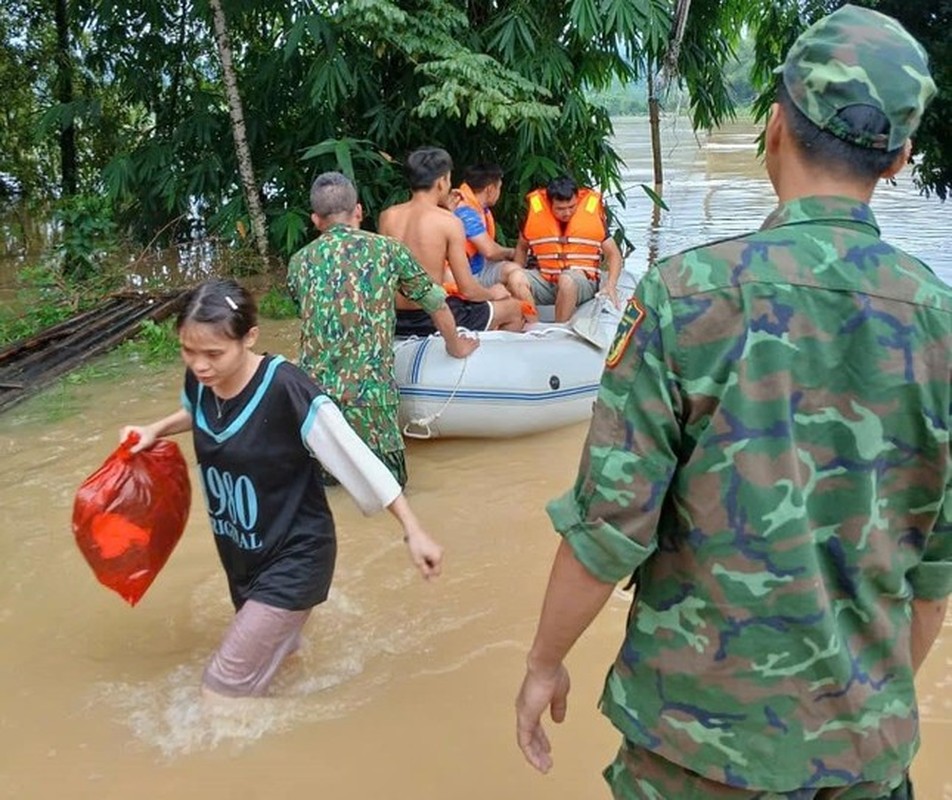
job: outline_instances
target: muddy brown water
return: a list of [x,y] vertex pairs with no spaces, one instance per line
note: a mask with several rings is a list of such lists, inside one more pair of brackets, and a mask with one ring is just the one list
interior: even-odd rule
[[[193,797],[240,800],[322,796],[342,800],[373,798],[574,800],[607,796],[598,773],[617,748],[617,736],[595,707],[605,669],[615,653],[627,608],[626,594],[617,593],[568,658],[574,683],[566,725],[550,726],[556,766],[548,776],[537,775],[523,761],[514,743],[513,703],[557,540],[545,518],[543,503],[571,484],[585,431],[584,424],[514,440],[410,442],[411,503],[447,550],[445,575],[436,583],[424,584],[409,565],[395,525],[386,516],[364,519],[338,488],[330,492],[340,537],[338,568],[330,599],[314,613],[300,659],[280,674],[275,697],[256,702],[251,710],[212,720],[201,713],[197,688],[204,660],[217,643],[231,612],[200,497],[196,496],[185,535],[162,574],[134,610],[95,581],[73,542],[69,522],[74,490],[114,447],[123,422],[148,421],[177,407],[182,372],[179,366],[148,367],[106,359],[91,373],[56,387],[0,416],[0,643],[0,798],[118,800]],[[688,130],[671,128],[668,143],[670,183],[664,196],[673,209],[654,222],[637,183],[649,180],[643,124],[620,127],[619,140],[628,157],[632,201],[626,214],[640,249],[628,261],[636,272],[651,246],[665,252],[756,225],[772,204],[748,127],[737,126],[699,144]],[[940,639],[918,678],[924,739],[913,769],[920,799],[952,799],[952,619],[947,619]],[[888,205],[912,211],[882,218],[941,271],[948,270],[946,208],[919,197],[908,187],[889,187]],[[297,330],[294,322],[264,322],[263,349],[295,355]],[[193,470],[192,447],[180,437]]]

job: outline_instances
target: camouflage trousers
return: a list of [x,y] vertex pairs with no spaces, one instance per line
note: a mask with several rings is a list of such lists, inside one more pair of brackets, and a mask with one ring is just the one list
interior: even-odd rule
[[399,484],[401,488],[405,488],[408,477],[404,449],[387,453],[374,453],[385,464]]
[[615,800],[914,800],[911,783],[906,775],[899,787],[878,783],[866,783],[840,787],[807,788],[781,793],[748,790],[715,782],[642,748],[635,747],[625,742],[621,747],[614,762],[604,770],[603,775],[610,786]]
[[377,454],[400,451],[405,447],[398,422],[398,406],[384,404],[359,406],[346,404],[340,404],[343,416],[368,447]]

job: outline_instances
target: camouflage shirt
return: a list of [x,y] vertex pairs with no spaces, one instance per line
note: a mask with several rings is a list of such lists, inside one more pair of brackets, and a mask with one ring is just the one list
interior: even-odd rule
[[592,575],[610,583],[634,574],[636,595],[623,646],[606,680],[601,709],[631,742],[723,784],[775,792],[900,777],[918,745],[917,713],[910,656],[910,600],[939,599],[952,592],[952,494],[950,490],[950,366],[952,362],[952,292],[920,262],[882,241],[870,207],[845,198],[811,197],[781,205],[758,232],[684,252],[649,270],[626,310],[609,357],[576,484],[547,508],[554,524]]
[[438,309],[445,302],[445,292],[433,282],[402,243],[338,223],[290,258],[287,281],[292,296],[298,302],[302,318],[300,366],[338,403],[347,420],[376,453],[386,453],[404,448],[397,421],[398,391],[394,377],[393,335],[395,323],[395,294],[399,291],[429,312]]

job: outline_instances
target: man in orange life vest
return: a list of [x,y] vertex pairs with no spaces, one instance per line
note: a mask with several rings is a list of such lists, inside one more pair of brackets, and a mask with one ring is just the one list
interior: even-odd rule
[[[526,271],[536,303],[555,306],[555,321],[567,322],[578,305],[593,298],[600,290],[618,307],[617,286],[623,260],[620,250],[608,231],[603,204],[599,192],[586,188],[580,188],[569,176],[561,176],[550,181],[546,188],[533,191],[527,197],[527,215],[515,251],[514,261],[524,266],[531,251],[539,268]],[[599,287],[600,268],[603,262],[608,274],[603,286]]]
[[472,272],[480,284],[486,287],[502,283],[512,295],[525,302],[532,303],[532,295],[528,278],[523,268],[512,260],[515,252],[514,248],[501,246],[495,239],[495,224],[492,209],[501,197],[503,170],[498,164],[480,163],[468,167],[464,172],[463,181],[458,189],[453,190],[455,203],[454,213],[463,222],[466,239],[466,252]]

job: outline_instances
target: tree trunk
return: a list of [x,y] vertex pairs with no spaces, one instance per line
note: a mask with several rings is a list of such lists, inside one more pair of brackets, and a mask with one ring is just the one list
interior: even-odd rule
[[655,92],[656,82],[652,65],[649,61],[647,73],[648,104],[654,180],[656,190],[663,185],[663,171],[662,167],[660,133],[659,114],[659,102]]
[[[656,263],[659,257],[661,220],[661,216],[662,206],[656,202],[653,202],[651,222],[647,239],[647,255],[646,264],[649,269]],[[660,195],[661,188],[660,184],[655,186]]]
[[679,72],[679,60],[681,45],[684,37],[691,4],[691,0],[678,0],[676,6],[668,48],[665,58],[665,82],[669,83],[675,79]]
[[[57,41],[56,54],[57,64],[56,87],[56,100],[63,105],[69,105],[73,100],[73,78],[72,61],[70,52],[69,17],[68,0],[55,0],[54,13]],[[76,194],[78,185],[78,172],[75,127],[71,118],[67,125],[61,124],[59,136],[61,171],[61,189],[63,197],[69,197]]]
[[266,271],[268,267],[268,248],[266,222],[254,174],[253,166],[243,114],[241,99],[238,88],[224,11],[220,0],[209,0],[212,11],[215,37],[222,67],[223,78],[231,119],[240,177],[249,213],[254,241]]

